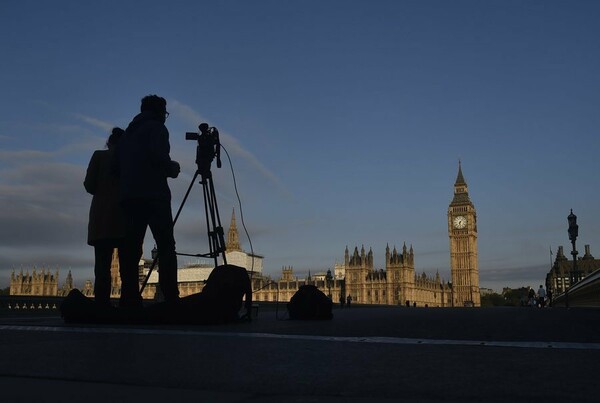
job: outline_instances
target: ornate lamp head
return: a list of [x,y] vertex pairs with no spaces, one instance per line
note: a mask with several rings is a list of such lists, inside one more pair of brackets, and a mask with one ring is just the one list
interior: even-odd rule
[[569,225],[568,231],[569,235],[569,239],[574,242],[578,236],[578,232],[577,217],[573,212],[571,208],[571,211],[568,217],[567,217]]

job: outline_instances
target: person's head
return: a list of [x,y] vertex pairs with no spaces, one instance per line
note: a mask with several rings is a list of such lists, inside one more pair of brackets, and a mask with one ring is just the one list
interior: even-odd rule
[[111,133],[106,143],[106,147],[111,150],[119,141],[121,137],[125,132],[124,130],[118,127],[114,127],[116,128],[113,128]]
[[156,95],[149,95],[144,97],[141,101],[141,106],[140,108],[141,112],[146,112],[154,114],[156,118],[164,123],[168,114],[166,110],[166,100],[163,98]]

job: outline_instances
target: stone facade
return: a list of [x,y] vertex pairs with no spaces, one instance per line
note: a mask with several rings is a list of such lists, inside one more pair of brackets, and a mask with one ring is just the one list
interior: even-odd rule
[[23,270],[18,273],[12,272],[10,280],[10,295],[23,296],[66,296],[73,287],[73,280],[70,270],[62,287],[59,287],[59,271],[57,268],[53,274],[50,269],[46,269],[42,268],[39,272],[34,267],[30,275],[28,269],[24,275]]
[[283,268],[281,278],[277,281],[265,276],[253,279],[254,299],[258,301],[288,301],[302,284],[314,284],[326,294],[330,294],[333,301],[338,302],[342,297],[351,295],[353,303],[442,307],[480,306],[480,296],[478,262],[476,210],[468,195],[468,189],[459,163],[458,175],[454,187],[454,197],[448,208],[448,227],[450,242],[451,282],[445,282],[437,272],[434,277],[423,273],[418,276],[415,272],[415,259],[413,247],[407,248],[405,243],[400,254],[395,247],[391,251],[388,244],[385,253],[385,269],[375,269],[372,248],[367,253],[363,245],[360,250],[356,246],[351,255],[347,247],[344,253],[344,263],[336,263],[334,267],[333,280],[328,282],[323,272],[302,280],[293,276],[292,268]]
[[[573,267],[573,260],[564,255],[563,246],[559,246],[556,256],[551,269],[546,278],[546,289],[554,295],[558,295],[566,291],[570,286],[570,278]],[[600,269],[600,259],[597,259],[592,256],[590,250],[590,245],[585,245],[585,251],[584,256],[577,259],[577,268],[580,273],[581,279],[585,278],[595,271]]]
[[364,304],[425,306],[434,307],[447,307],[452,305],[452,291],[448,283],[443,281],[438,272],[433,278],[425,274],[415,275],[414,264],[414,252],[412,247],[408,251],[405,244],[401,253],[386,247],[386,269],[375,269],[373,263],[373,253],[371,249],[367,252],[362,246],[360,252],[356,246],[352,255],[346,247],[344,263],[337,266],[338,270],[342,270],[345,274],[344,278],[333,277],[328,281],[326,274],[321,272],[304,278],[294,277],[292,267],[282,267],[282,276],[277,280],[260,276],[253,279],[253,297],[255,301],[280,301],[287,302],[302,285],[309,284],[314,285],[326,294],[336,303],[350,295],[353,303]]
[[344,280],[337,279],[333,278],[328,282],[325,273],[317,273],[314,275],[309,274],[307,278],[299,278],[294,275],[292,267],[283,267],[281,277],[275,281],[268,276],[258,275],[252,277],[253,300],[256,301],[288,302],[302,285],[314,285],[330,297],[336,303],[340,298],[345,296]]
[[351,256],[346,247],[344,260],[345,274],[345,286],[347,294],[351,295],[352,301],[356,303],[374,304],[447,307],[451,302],[451,291],[448,284],[442,281],[438,273],[432,278],[423,273],[416,276],[414,265],[414,251],[412,246],[408,250],[405,243],[400,254],[395,247],[391,250],[386,245],[385,260],[385,269],[376,270],[373,265],[373,253],[371,249],[366,254],[363,246],[359,252],[356,246]]

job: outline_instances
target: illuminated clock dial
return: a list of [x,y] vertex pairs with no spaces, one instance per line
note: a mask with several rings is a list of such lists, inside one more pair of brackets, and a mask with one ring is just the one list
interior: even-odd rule
[[461,216],[458,216],[454,218],[453,223],[454,227],[458,229],[461,229],[466,227],[467,221],[465,217]]

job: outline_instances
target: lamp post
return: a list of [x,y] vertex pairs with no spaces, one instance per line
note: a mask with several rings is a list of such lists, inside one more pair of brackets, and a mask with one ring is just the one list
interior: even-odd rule
[[331,291],[332,281],[333,279],[332,274],[330,269],[328,269],[326,275],[326,281],[328,289],[328,295],[330,299],[332,298]]
[[579,272],[577,266],[577,259],[576,240],[578,236],[578,232],[577,217],[572,210],[567,218],[569,226],[568,229],[569,238],[572,244],[572,249],[571,253],[573,257],[573,265],[572,272],[570,276],[570,286],[576,283],[580,280]]

